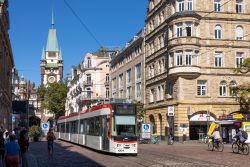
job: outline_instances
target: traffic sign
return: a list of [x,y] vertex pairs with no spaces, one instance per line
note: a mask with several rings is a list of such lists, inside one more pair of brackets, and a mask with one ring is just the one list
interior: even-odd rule
[[41,127],[42,125],[42,130],[49,130],[49,123],[42,123],[42,124]]
[[142,124],[142,132],[150,132],[150,124]]

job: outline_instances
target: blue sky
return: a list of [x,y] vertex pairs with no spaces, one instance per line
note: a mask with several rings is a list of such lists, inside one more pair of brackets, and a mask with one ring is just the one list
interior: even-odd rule
[[[15,64],[15,67],[19,70],[19,75],[23,75],[27,79],[36,83],[36,86],[40,85],[40,61],[42,50],[46,45],[47,40],[48,30],[51,26],[51,12],[53,6],[55,21],[55,25],[59,42],[59,45],[62,49],[64,64],[64,78],[70,71],[72,65],[77,65],[82,61],[85,54],[89,52],[91,53],[97,51],[100,47],[96,41],[91,36],[85,28],[81,24],[66,5],[63,0],[27,0],[23,1],[19,0],[9,0],[10,28],[10,37]],[[122,48],[145,24],[147,6],[148,0],[66,0],[100,43],[104,47],[111,48],[118,47]]]

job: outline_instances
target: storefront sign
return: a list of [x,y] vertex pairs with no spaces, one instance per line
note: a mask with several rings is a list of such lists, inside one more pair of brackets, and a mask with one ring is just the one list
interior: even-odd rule
[[200,113],[198,114],[197,114],[191,117],[190,120],[191,121],[215,121],[215,118],[210,115],[204,113]]
[[168,106],[168,116],[174,116],[174,106]]

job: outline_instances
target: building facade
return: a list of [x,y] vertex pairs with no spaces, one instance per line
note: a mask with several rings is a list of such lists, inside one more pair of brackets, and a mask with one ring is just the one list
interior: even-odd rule
[[187,130],[189,139],[199,139],[199,134],[206,134],[208,125],[210,121],[217,120],[220,116],[227,115],[240,111],[239,103],[235,100],[235,96],[230,90],[231,86],[239,85],[249,81],[250,77],[249,73],[237,73],[233,70],[240,66],[246,57],[250,57],[250,37],[249,33],[250,25],[250,2],[245,0],[235,0],[231,1],[219,0],[214,1],[208,0],[201,1],[193,0],[150,0],[147,13],[145,42],[146,52],[146,71],[148,71],[146,78],[146,103],[147,115],[146,120],[151,123],[153,132],[164,137],[168,135],[171,131],[174,135],[176,140],[181,140],[182,130]]
[[144,66],[145,62],[144,51],[144,29],[143,29],[134,36],[134,38],[129,41],[126,45],[124,49],[113,58],[110,62],[110,76],[111,90],[110,94],[112,98],[119,98],[126,99],[135,100],[144,104],[144,96],[145,80],[144,73],[145,75]]
[[3,126],[3,128],[11,128],[11,123],[12,93],[12,70],[14,66],[14,61],[12,53],[11,45],[8,32],[10,27],[9,19],[8,6],[8,0],[0,0],[0,111],[1,115],[0,120],[0,126]]
[[93,105],[107,101],[108,101],[110,95],[109,91],[109,63],[111,55],[117,52],[113,51],[101,51],[93,54],[87,53],[84,57],[82,63],[72,69],[71,77],[68,77],[68,85],[69,89],[66,102],[65,109],[66,111],[65,116],[75,112],[80,112],[84,110]]

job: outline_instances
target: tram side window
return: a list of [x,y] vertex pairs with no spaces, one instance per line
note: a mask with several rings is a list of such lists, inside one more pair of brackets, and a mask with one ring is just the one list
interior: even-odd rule
[[70,131],[70,122],[67,122],[66,125],[66,133],[69,133]]
[[89,133],[87,134],[94,136],[96,136],[100,135],[100,117],[93,117],[95,118],[90,118],[88,122],[89,129]]
[[75,133],[74,134],[78,133],[78,122],[76,121],[72,121],[71,124],[71,133]]
[[89,134],[90,125],[89,124],[90,120],[89,119],[85,119],[87,120],[84,120],[84,123],[85,127],[84,125],[85,129],[85,134],[89,135],[90,133]]
[[64,133],[65,133],[65,123],[61,123],[60,125],[59,123],[59,132]]
[[80,127],[79,125],[80,131],[79,132],[80,134],[84,134],[85,133],[84,124],[84,120],[82,118],[80,121]]

